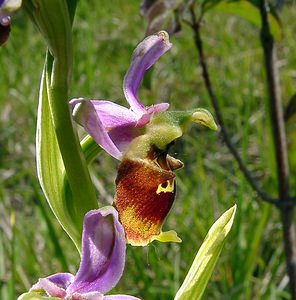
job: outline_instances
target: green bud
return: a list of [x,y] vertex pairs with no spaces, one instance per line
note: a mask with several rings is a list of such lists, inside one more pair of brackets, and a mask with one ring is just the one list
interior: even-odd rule
[[189,300],[194,299],[196,300],[201,299],[204,291],[216,264],[227,237],[230,231],[233,224],[234,218],[236,211],[236,205],[235,205],[229,209],[213,224],[208,233],[198,252],[182,285],[175,296],[174,300]]

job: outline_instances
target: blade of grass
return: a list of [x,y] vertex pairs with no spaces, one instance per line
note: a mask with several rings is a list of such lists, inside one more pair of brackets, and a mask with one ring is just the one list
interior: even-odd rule
[[9,284],[9,299],[14,300],[16,296],[15,293],[16,287],[15,289],[16,277],[16,273],[15,254],[15,241],[16,235],[15,216],[15,212],[16,211],[12,210],[10,216],[10,224],[12,233],[11,242],[10,240],[11,246],[10,264],[11,272],[11,276]]

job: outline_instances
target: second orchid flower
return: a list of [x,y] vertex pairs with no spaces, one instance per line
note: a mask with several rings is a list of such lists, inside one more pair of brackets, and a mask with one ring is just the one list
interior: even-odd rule
[[113,207],[105,207],[98,210],[92,210],[85,215],[83,227],[82,240],[81,262],[78,270],[75,276],[69,273],[59,273],[40,279],[37,283],[33,285],[29,292],[19,297],[19,300],[34,299],[44,299],[48,297],[51,299],[78,300],[139,300],[139,298],[127,295],[115,295],[105,296],[104,294],[110,291],[118,282],[122,275],[124,267],[125,261],[126,248],[124,231],[122,226],[118,220],[118,214]]

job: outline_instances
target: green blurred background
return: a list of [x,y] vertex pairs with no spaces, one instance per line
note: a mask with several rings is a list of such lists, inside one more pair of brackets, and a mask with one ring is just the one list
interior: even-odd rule
[[[277,209],[261,202],[245,180],[219,134],[196,125],[171,150],[171,154],[185,163],[185,167],[177,172],[178,191],[174,205],[164,225],[164,229],[175,229],[183,240],[182,244],[163,244],[155,242],[144,248],[128,247],[125,272],[120,282],[112,293],[127,293],[146,299],[172,299],[182,282],[202,241],[213,222],[228,208],[237,203],[238,209],[234,225],[205,293],[204,299],[289,299],[280,220]],[[0,266],[0,300],[13,299],[26,290],[41,277],[61,271],[75,272],[78,266],[79,256],[74,246],[54,218],[44,198],[36,176],[35,151],[35,129],[39,82],[45,54],[45,43],[24,12],[20,10],[14,18],[11,36],[8,43],[0,49]],[[211,11],[207,16],[202,31],[209,68],[213,82],[231,138],[251,171],[264,189],[276,197],[277,185],[272,141],[265,86],[265,74],[259,36],[259,28],[238,17]],[[81,96],[94,99],[110,99],[126,106],[122,90],[122,83],[133,49],[144,37],[147,23],[139,13],[139,1],[90,1],[79,1],[74,27],[74,71],[70,97]],[[189,27],[183,25],[181,33],[171,37],[173,48],[161,58],[145,78],[138,95],[145,105],[168,101],[172,110],[200,107],[206,108],[213,112],[202,78],[192,33]],[[296,75],[296,5],[293,3],[284,7],[280,14],[283,25],[283,37],[278,43],[281,82],[283,98],[286,102],[295,93]],[[102,152],[91,167],[91,172],[101,205],[110,203],[113,198],[117,161]],[[292,149],[295,138],[295,121],[288,124],[289,145]],[[291,149],[290,154],[295,159],[295,154]],[[296,192],[295,184],[291,191]]]

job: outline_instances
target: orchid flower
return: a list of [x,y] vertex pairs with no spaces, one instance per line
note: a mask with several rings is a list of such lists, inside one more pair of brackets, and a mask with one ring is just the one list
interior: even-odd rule
[[10,18],[11,14],[21,6],[21,0],[0,0],[0,46],[6,42],[9,36],[10,30]]
[[119,211],[119,220],[124,226],[127,242],[135,246],[144,246],[155,240],[166,242],[181,242],[175,231],[162,232],[162,225],[175,199],[175,175],[173,171],[182,167],[182,162],[168,155],[169,146],[178,138],[184,134],[190,122],[200,123],[215,130],[217,127],[212,116],[207,110],[199,108],[185,112],[181,111],[167,111],[169,104],[163,103],[147,107],[141,104],[136,95],[140,83],[146,70],[150,68],[162,54],[172,47],[167,33],[162,31],[144,39],[136,48],[132,56],[130,66],[124,79],[123,88],[126,99],[130,106],[130,109],[108,101],[96,100],[87,100],[80,98],[71,100],[74,118],[93,138],[97,143],[111,155],[121,161],[119,167],[116,182],[116,190],[114,206]]
[[124,269],[126,248],[124,231],[122,226],[118,220],[118,212],[110,206],[95,210],[90,211],[85,215],[83,227],[81,261],[80,266],[75,276],[69,273],[58,273],[41,279],[30,289],[29,293],[23,295],[18,299],[31,299],[27,296],[37,293],[46,293],[47,296],[60,299],[75,300],[134,300],[139,299],[132,296],[122,295],[118,295],[104,296],[104,294],[111,290],[117,283],[121,277]]

